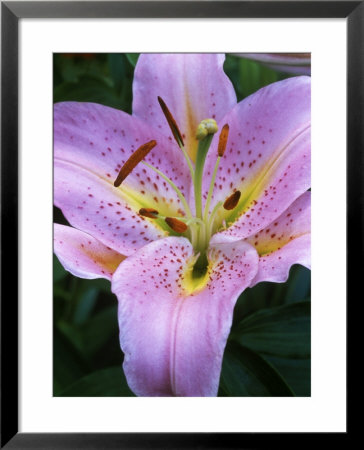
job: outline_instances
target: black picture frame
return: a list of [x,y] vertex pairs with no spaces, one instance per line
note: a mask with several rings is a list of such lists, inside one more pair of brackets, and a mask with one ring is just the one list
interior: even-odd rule
[[[256,448],[282,442],[282,435],[278,433],[132,433],[45,433],[35,434],[18,432],[18,270],[18,164],[18,21],[23,18],[226,18],[347,18],[347,225],[347,300],[354,299],[358,283],[363,273],[363,258],[358,265],[357,252],[363,252],[363,198],[364,98],[364,1],[358,1],[201,1],[181,1],[57,2],[6,2],[1,2],[1,86],[2,90],[1,113],[1,279],[1,448],[18,449],[64,449],[185,448]],[[295,445],[298,437],[303,446],[310,437],[310,433],[298,434],[285,434],[285,444]],[[351,430],[348,422],[348,432],[335,434],[336,444],[347,440]],[[324,434],[315,434],[315,444],[328,437]]]

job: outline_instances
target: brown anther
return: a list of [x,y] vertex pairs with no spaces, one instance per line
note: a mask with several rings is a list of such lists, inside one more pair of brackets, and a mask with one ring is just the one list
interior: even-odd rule
[[114,186],[117,187],[121,185],[121,184],[137,165],[140,162],[144,159],[147,155],[157,144],[156,140],[151,140],[138,148],[129,158],[124,164],[121,169],[114,183]]
[[184,147],[184,144],[183,139],[177,124],[173,116],[169,110],[167,106],[161,97],[158,96],[158,101],[165,116],[172,133],[178,145],[180,145],[180,142]]
[[218,150],[218,156],[221,157],[223,156],[227,145],[228,136],[229,132],[229,125],[227,124],[225,124],[222,129],[219,137]]
[[152,208],[142,208],[139,210],[139,214],[146,217],[150,218],[155,219],[158,217],[158,211]]
[[165,220],[165,221],[170,227],[173,231],[180,233],[182,233],[186,231],[188,227],[187,226],[185,223],[175,218],[170,217],[166,217]]
[[229,210],[231,210],[235,208],[239,202],[241,196],[241,192],[237,190],[230,196],[226,199],[223,205],[224,209]]

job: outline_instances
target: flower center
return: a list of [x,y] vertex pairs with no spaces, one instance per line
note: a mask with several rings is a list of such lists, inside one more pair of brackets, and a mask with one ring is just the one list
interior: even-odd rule
[[213,233],[219,226],[216,222],[220,209],[231,210],[238,205],[241,194],[237,189],[223,202],[218,202],[211,212],[210,207],[219,163],[224,154],[227,145],[229,130],[228,123],[222,127],[219,137],[217,156],[214,170],[211,179],[204,207],[202,200],[202,190],[203,172],[207,154],[214,136],[218,129],[215,119],[205,119],[197,126],[196,137],[198,144],[196,162],[193,164],[186,151],[181,133],[175,120],[164,101],[158,96],[158,100],[173,135],[187,162],[194,188],[195,208],[195,214],[193,215],[190,206],[182,193],[171,179],[162,172],[144,160],[147,155],[157,144],[154,140],[144,144],[136,150],[124,164],[120,171],[118,176],[114,183],[115,187],[119,186],[139,163],[143,164],[155,172],[170,185],[180,199],[184,209],[184,216],[176,217],[167,217],[160,214],[155,208],[140,208],[139,214],[150,219],[162,219],[175,233],[184,235],[190,240],[195,251],[196,259],[192,272],[192,277],[200,278],[206,275],[208,264],[207,251],[210,239]]

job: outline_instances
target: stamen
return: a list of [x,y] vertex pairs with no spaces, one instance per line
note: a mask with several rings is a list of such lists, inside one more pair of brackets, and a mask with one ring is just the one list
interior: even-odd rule
[[178,145],[182,144],[183,147],[184,145],[183,139],[177,124],[173,116],[165,103],[162,98],[158,96],[158,101],[165,116],[169,126],[175,139],[176,140]]
[[241,192],[237,190],[230,196],[226,199],[223,205],[224,209],[229,210],[230,210],[234,209],[237,205],[239,201],[241,196]]
[[183,222],[175,218],[170,217],[166,217],[165,220],[165,222],[169,225],[172,230],[176,232],[181,233],[185,232],[188,228],[188,226]]
[[209,238],[211,235],[213,226],[214,226],[215,217],[218,211],[223,204],[222,200],[215,205],[215,206],[212,212],[208,221],[208,228]]
[[221,157],[223,156],[226,148],[228,138],[229,130],[229,125],[227,124],[225,124],[222,129],[219,137],[218,150],[218,156]]
[[158,218],[158,211],[152,208],[142,208],[139,210],[139,214],[146,217],[154,219]]
[[182,135],[175,120],[162,98],[158,96],[158,100],[164,114],[166,118],[173,135],[178,145],[182,151],[190,170],[192,180],[194,176],[194,169],[191,160],[186,151],[183,140]]
[[186,215],[190,218],[192,217],[192,213],[190,208],[184,196],[172,180],[165,175],[159,170],[155,168],[155,167],[144,161],[141,163],[148,167],[154,171],[159,175],[171,186],[178,196],[182,203],[185,209]]
[[140,162],[144,159],[147,155],[157,144],[156,140],[152,140],[144,144],[137,149],[129,158],[124,164],[119,173],[114,183],[114,186],[117,187],[121,185],[121,184],[137,165]]

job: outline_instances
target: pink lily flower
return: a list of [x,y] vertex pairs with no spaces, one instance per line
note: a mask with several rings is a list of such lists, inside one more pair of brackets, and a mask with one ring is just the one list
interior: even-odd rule
[[234,304],[243,290],[261,281],[286,282],[291,265],[298,263],[310,268],[310,104],[310,77],[295,77],[268,86],[237,104],[233,86],[223,70],[224,55],[211,54],[148,54],[140,56],[135,70],[132,115],[99,104],[66,102],[54,106],[54,201],[72,226],[54,225],[54,250],[64,267],[76,276],[87,278],[103,277],[110,280],[119,305],[120,344],[125,356],[123,366],[129,386],[138,396],[217,396],[223,353],[232,323]]

